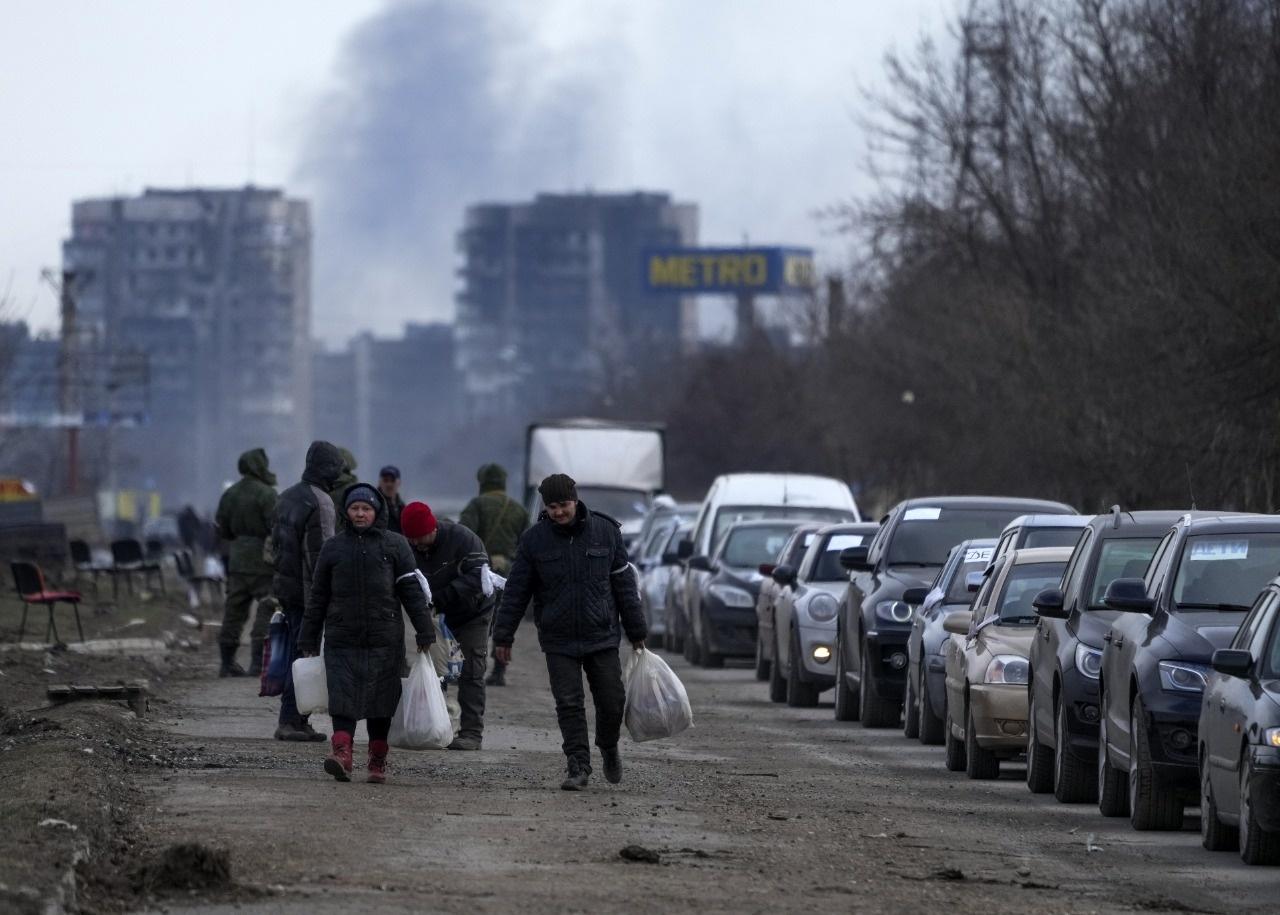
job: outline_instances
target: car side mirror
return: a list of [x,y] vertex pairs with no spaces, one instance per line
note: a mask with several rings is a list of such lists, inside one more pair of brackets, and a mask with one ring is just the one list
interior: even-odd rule
[[972,613],[969,611],[957,611],[948,615],[943,622],[943,628],[946,632],[959,635],[968,635],[972,621]]
[[842,568],[854,572],[869,572],[874,569],[867,561],[869,547],[860,545],[846,548],[839,553],[839,562]]
[[905,590],[902,597],[902,601],[908,605],[917,606],[922,605],[925,601],[931,589],[923,587],[913,587]]
[[765,577],[772,577],[773,574],[777,566],[773,563],[761,563],[758,567],[758,572]]
[[981,588],[985,578],[985,572],[979,571],[975,571],[966,574],[966,588],[969,593],[977,593]]
[[710,572],[714,570],[714,566],[708,556],[702,555],[694,556],[688,559],[688,567],[691,569],[706,572]]
[[1144,580],[1136,579],[1115,579],[1106,589],[1103,602],[1106,607],[1117,611],[1150,614],[1155,606],[1154,600],[1147,595]]
[[796,580],[796,571],[793,567],[783,564],[775,567],[772,573],[772,578],[779,584],[785,586],[790,586],[795,584]]
[[1252,671],[1254,660],[1250,652],[1246,650],[1230,649],[1217,649],[1212,656],[1211,665],[1214,670],[1225,675],[1242,678],[1247,678]]
[[685,539],[680,541],[677,547],[677,557],[682,560],[686,560],[692,557],[694,552],[694,546],[692,540]]
[[1052,619],[1067,619],[1071,615],[1066,610],[1064,604],[1064,596],[1061,590],[1056,588],[1048,588],[1039,592],[1033,600],[1033,606],[1040,617]]

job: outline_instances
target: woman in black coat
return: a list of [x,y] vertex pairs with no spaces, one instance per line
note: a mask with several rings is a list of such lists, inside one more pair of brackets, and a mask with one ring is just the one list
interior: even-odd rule
[[401,694],[400,672],[403,658],[403,634],[400,610],[402,604],[416,630],[418,651],[423,652],[434,642],[435,633],[425,596],[415,576],[416,562],[406,539],[376,524],[386,508],[381,494],[370,484],[357,483],[344,490],[345,520],[340,531],[324,543],[315,566],[299,642],[300,653],[311,658],[318,652],[322,634],[330,713],[333,723],[332,751],[323,764],[326,771],[340,781],[349,781],[352,770],[352,743],[357,720],[366,719],[369,736],[368,782],[385,782],[388,731]]

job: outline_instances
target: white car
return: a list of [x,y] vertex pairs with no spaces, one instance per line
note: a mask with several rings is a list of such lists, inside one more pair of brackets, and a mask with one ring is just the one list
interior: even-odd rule
[[691,524],[673,524],[662,530],[665,535],[652,538],[655,545],[654,557],[646,557],[647,564],[641,573],[640,591],[642,607],[648,624],[649,646],[655,648],[668,647],[670,629],[667,613],[667,595],[674,578],[682,574],[683,570],[675,553],[678,543],[691,532]]

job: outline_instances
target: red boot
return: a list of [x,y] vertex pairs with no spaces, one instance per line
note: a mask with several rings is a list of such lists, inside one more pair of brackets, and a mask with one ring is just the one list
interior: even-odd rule
[[375,784],[383,784],[386,779],[386,763],[389,747],[387,741],[373,740],[369,742],[369,753],[367,767],[367,782]]
[[350,781],[350,776],[353,768],[352,749],[352,735],[341,731],[335,731],[331,740],[332,751],[326,758],[324,762],[324,771],[340,781]]

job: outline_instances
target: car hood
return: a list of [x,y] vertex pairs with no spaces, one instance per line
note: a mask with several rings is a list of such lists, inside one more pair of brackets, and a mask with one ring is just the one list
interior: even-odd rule
[[1168,621],[1162,636],[1173,648],[1179,657],[1190,660],[1199,660],[1207,663],[1215,650],[1229,645],[1246,615],[1246,611],[1183,611],[1168,615]]
[[1104,646],[1104,638],[1111,628],[1112,624],[1118,615],[1118,611],[1108,610],[1090,610],[1079,614],[1076,630],[1076,636],[1083,643],[1097,650],[1102,650]]
[[834,582],[810,582],[805,584],[806,592],[820,593],[826,593],[838,598],[841,597],[848,586],[848,580],[843,580]]
[[1004,626],[996,624],[983,630],[982,636],[988,650],[993,654],[1009,654],[1029,659],[1030,648],[1037,630],[1033,625]]
[[764,579],[756,568],[745,568],[722,566],[718,572],[713,576],[709,583],[725,584],[745,590],[757,597]]
[[[1257,711],[1259,719],[1263,727],[1280,725],[1280,679],[1276,678],[1262,679],[1259,684],[1264,695],[1270,700],[1269,707],[1265,713],[1260,707]],[[1276,723],[1268,726],[1267,721]]]
[[883,577],[883,584],[891,588],[896,588],[898,595],[910,588],[921,587],[930,587],[937,574],[937,569],[933,567],[917,568],[907,568],[895,567],[887,570]]

